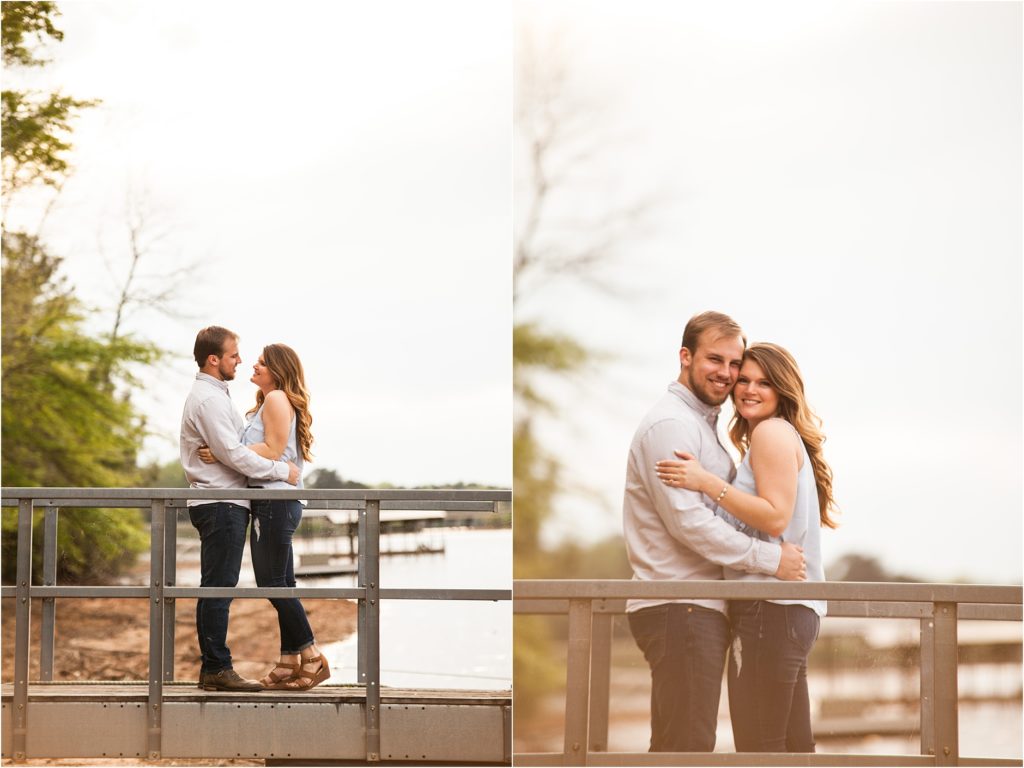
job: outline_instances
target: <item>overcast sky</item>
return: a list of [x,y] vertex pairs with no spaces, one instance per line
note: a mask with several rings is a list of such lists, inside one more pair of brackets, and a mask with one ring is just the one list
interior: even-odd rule
[[[827,560],[851,550],[877,555],[890,569],[932,579],[1018,580],[1021,573],[1021,5],[1017,3],[608,3],[516,3],[515,20],[564,28],[575,97],[598,106],[591,124],[601,145],[586,169],[584,186],[555,208],[561,214],[651,195],[658,199],[646,238],[629,238],[603,272],[617,296],[572,279],[529,286],[516,312],[572,334],[611,358],[572,380],[547,383],[559,406],[541,434],[581,490],[560,500],[549,536],[590,540],[618,533],[626,451],[637,422],[676,374],[679,337],[688,316],[711,307],[734,315],[754,339],[788,346],[803,368],[809,399],[824,421],[843,525],[825,538]],[[264,343],[289,342],[307,364],[319,464],[368,483],[511,482],[512,13],[502,2],[308,3],[289,11],[268,2],[147,3],[82,0],[61,5],[65,40],[31,83],[104,102],[76,123],[73,174],[46,220],[44,234],[84,301],[109,308],[113,294],[105,262],[124,273],[124,203],[132,191],[150,206],[151,232],[165,231],[147,272],[196,263],[176,305],[178,320],[142,312],[129,319],[129,329],[179,354],[144,376],[136,395],[154,431],[146,457],[174,460],[180,410],[195,368],[188,356],[198,327],[221,323],[241,333],[243,366],[232,396],[241,408],[254,396],[246,373]],[[11,225],[39,220],[38,204],[13,211]],[[101,312],[90,321],[97,330],[110,324]]]
[[[219,323],[240,333],[243,363],[231,393],[240,410],[252,404],[251,366],[265,343],[289,343],[304,361],[312,399],[315,464],[367,483],[430,484],[460,481],[511,485],[510,241],[511,220],[511,14],[506,6],[465,1],[349,3],[318,1],[290,7],[262,0],[162,3],[86,0],[59,3],[64,42],[52,48],[53,64],[30,77],[34,86],[103,101],[74,124],[74,172],[45,222],[44,234],[84,302],[110,309],[115,294],[106,262],[121,276],[127,268],[125,205],[130,194],[148,205],[147,233],[166,233],[142,269],[152,275],[195,263],[175,305],[178,320],[143,312],[130,318],[127,329],[178,354],[166,366],[144,373],[136,396],[155,434],[147,443],[146,458],[175,461],[181,406],[196,370],[190,354],[197,329]],[[23,201],[10,224],[38,222],[41,203]],[[109,312],[92,317],[93,328],[110,329]],[[26,74],[13,73],[7,83],[20,85]]]
[[582,489],[561,499],[548,538],[593,539],[620,533],[622,488],[628,444],[640,419],[678,373],[677,347],[687,318],[708,308],[728,312],[743,325],[751,341],[772,341],[787,347],[801,364],[810,403],[823,419],[842,526],[823,538],[827,563],[849,550],[876,556],[892,571],[934,580],[1019,581],[1021,574],[1022,25],[1020,3],[748,3],[564,2],[518,3],[516,22],[542,40],[550,29],[560,29],[573,98],[601,112],[591,126],[602,147],[583,170],[583,183],[552,206],[566,218],[604,194],[609,205],[654,194],[653,226],[645,237],[621,240],[618,257],[601,272],[618,293],[613,297],[576,278],[533,285],[516,308],[518,315],[566,331],[613,358],[568,381],[547,382],[558,416],[543,421],[544,444],[566,464],[565,478]]

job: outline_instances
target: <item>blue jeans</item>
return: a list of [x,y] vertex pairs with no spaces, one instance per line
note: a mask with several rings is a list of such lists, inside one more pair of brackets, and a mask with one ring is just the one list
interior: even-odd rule
[[817,637],[820,619],[812,609],[802,605],[786,605],[763,601],[729,601],[729,610],[734,637],[728,670],[729,704],[737,752],[815,752],[815,745],[811,727],[807,680],[807,657]]
[[[190,521],[199,533],[201,544],[201,587],[237,587],[250,511],[226,501],[189,507]],[[201,672],[213,673],[232,668],[231,654],[226,642],[231,598],[201,598],[197,600],[196,613],[197,632],[202,661]]]
[[650,607],[628,614],[630,629],[651,669],[652,683],[651,706],[652,720],[650,752],[712,752],[715,748],[717,720],[723,671],[730,635],[728,619],[720,612],[693,604],[673,603]]
[[[253,526],[250,536],[250,551],[257,585],[261,587],[295,587],[292,541],[293,536],[302,518],[302,504],[297,501],[269,501],[253,500],[252,505]],[[280,633],[280,651],[282,655],[294,655],[314,644],[314,637],[301,601],[297,598],[275,598],[269,600],[277,611]]]

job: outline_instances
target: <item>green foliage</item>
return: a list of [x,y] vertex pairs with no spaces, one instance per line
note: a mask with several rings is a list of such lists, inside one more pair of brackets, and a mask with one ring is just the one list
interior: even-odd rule
[[[57,579],[60,584],[103,584],[120,573],[123,568],[133,563],[137,555],[148,547],[149,543],[140,511],[136,509],[61,509],[58,519],[57,556]],[[16,574],[17,510],[6,508],[2,512],[2,537],[3,583],[13,583]],[[41,583],[42,566],[43,510],[37,508],[34,512],[33,563],[34,583]]]
[[514,578],[539,578],[544,575],[548,561],[541,547],[540,533],[545,518],[550,511],[554,497],[559,488],[557,463],[542,453],[530,427],[530,422],[525,420],[516,425],[513,443],[513,496],[514,524],[513,528]]
[[140,478],[139,487],[152,488],[188,488],[189,486],[182,467],[178,459],[164,464],[153,464],[143,467],[140,471]]
[[[70,150],[70,122],[79,110],[93,105],[98,102],[76,99],[56,93],[42,94],[4,89],[2,93],[2,146],[3,188],[9,204],[10,194],[38,183],[57,187],[68,172],[67,154]],[[3,61],[5,66],[40,66],[47,61],[36,56],[27,41],[34,37],[41,44],[45,37],[60,41],[64,34],[53,25],[52,17],[60,14],[53,2],[7,2],[2,4],[2,37]]]
[[[577,370],[587,362],[589,354],[585,348],[569,337],[544,331],[533,323],[517,323],[513,330],[514,391],[518,401],[517,420],[513,437],[513,515],[514,579],[565,577],[560,560],[542,548],[541,529],[561,488],[559,463],[542,449],[535,436],[529,411],[550,408],[549,404],[533,385],[531,379],[534,373],[566,373]],[[517,713],[526,716],[537,709],[544,694],[557,686],[562,675],[561,664],[551,658],[552,648],[549,623],[546,617],[518,616],[514,618],[514,673],[513,682]]]
[[77,110],[94,105],[95,101],[80,100],[57,93],[42,95],[4,89],[2,96],[3,174],[4,189],[9,194],[37,183],[56,187],[68,172],[67,154],[71,148],[70,138],[70,122]]
[[848,553],[829,564],[826,570],[826,577],[828,581],[887,582],[915,582],[921,580],[915,577],[901,574],[888,570],[875,556],[856,553]]
[[562,544],[548,555],[549,559],[557,565],[560,574],[564,577],[587,579],[630,579],[633,575],[632,567],[629,563],[625,547],[621,536],[613,536],[593,544],[582,546],[574,542],[567,542]]
[[532,323],[517,323],[513,329],[514,392],[518,399],[516,423],[513,436],[514,540],[515,563],[514,572],[516,578],[540,577],[547,561],[541,546],[540,533],[544,520],[550,512],[560,487],[558,462],[542,450],[535,437],[530,411],[550,406],[531,384],[532,375],[539,372],[566,373],[580,369],[588,361],[589,351],[569,337],[544,331]]
[[60,260],[48,255],[33,237],[3,233],[2,356],[2,410],[3,468],[5,484],[16,486],[112,486],[137,483],[134,454],[145,430],[129,399],[116,393],[113,382],[133,383],[127,365],[153,362],[158,354],[154,347],[123,338],[111,343],[91,338],[83,333],[81,309],[71,294],[55,277]]
[[44,36],[60,42],[63,38],[63,32],[55,27],[52,17],[60,15],[55,2],[7,2],[0,4],[0,20],[3,60],[4,66],[39,66],[46,63],[45,59],[38,58],[26,43],[26,37],[35,37],[37,45],[45,43]]
[[[400,490],[413,488],[408,486],[397,485],[390,483],[380,483],[371,486],[361,482],[343,478],[336,470],[327,468],[319,468],[310,473],[304,480],[304,486],[308,488],[331,489],[391,489]],[[460,482],[455,483],[424,485],[418,485],[413,487],[419,490],[500,490],[499,486],[494,486],[475,483]]]
[[539,709],[543,696],[564,682],[563,661],[551,657],[551,642],[548,617],[516,615],[513,622],[513,697],[517,717],[528,717]]
[[365,489],[371,487],[365,484],[350,480],[343,479],[341,475],[333,469],[320,468],[311,472],[308,477],[304,479],[304,486],[308,488],[337,489]]
[[535,390],[530,381],[531,373],[542,371],[557,373],[566,373],[581,368],[591,355],[590,351],[568,336],[544,331],[533,323],[516,323],[513,328],[514,393],[525,407],[549,408],[547,401]]
[[[127,396],[119,391],[134,383],[129,366],[153,362],[160,354],[155,347],[129,338],[93,338],[84,331],[84,310],[58,275],[61,259],[47,252],[37,238],[4,228],[2,235],[2,416],[2,469],[5,486],[136,486],[144,478],[136,466],[137,451],[146,427]],[[2,91],[2,151],[5,212],[12,193],[37,183],[58,187],[68,172],[71,120],[77,110],[95,104],[63,95]],[[62,582],[101,581],[112,577],[148,545],[139,510],[66,509],[58,517],[58,577]],[[43,65],[46,61],[34,53],[42,43],[64,38],[52,21],[59,13],[53,2],[6,2],[1,5],[3,62],[7,67]],[[10,581],[16,568],[17,511],[4,510],[0,524],[4,579]],[[41,567],[42,510],[35,512],[36,533],[33,540],[34,571]]]
[[[3,232],[2,355],[2,470],[6,486],[132,486],[142,480],[136,467],[136,452],[145,428],[128,398],[117,393],[114,382],[131,382],[128,364],[152,362],[158,354],[154,348],[126,338],[110,343],[88,337],[81,328],[82,316],[78,303],[56,275],[61,260],[47,254],[33,237]],[[64,582],[110,577],[147,546],[139,511],[74,509],[62,512],[58,528],[59,576]],[[3,512],[3,578],[10,581],[15,570],[16,512]],[[41,567],[42,535],[34,536],[34,568]]]

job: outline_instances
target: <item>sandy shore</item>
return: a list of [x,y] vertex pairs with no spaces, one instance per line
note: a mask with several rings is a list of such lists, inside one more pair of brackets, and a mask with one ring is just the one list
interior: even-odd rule
[[[57,600],[54,651],[54,681],[91,680],[146,680],[148,671],[149,613],[147,600],[83,598]],[[237,599],[232,604],[228,639],[237,672],[246,677],[261,678],[277,658],[279,653],[277,614],[267,600]],[[343,640],[355,631],[357,618],[356,603],[338,600],[302,600],[319,645]],[[195,626],[195,600],[177,600],[175,635],[175,680],[197,680],[200,663]],[[13,681],[15,623],[15,604],[13,599],[3,599],[2,605],[2,679],[5,683]],[[30,676],[37,679],[41,600],[33,600]]]

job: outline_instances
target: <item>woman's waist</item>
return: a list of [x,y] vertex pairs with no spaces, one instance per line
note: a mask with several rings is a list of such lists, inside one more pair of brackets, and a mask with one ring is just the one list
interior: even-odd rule
[[[726,580],[751,581],[775,583],[782,583],[785,581],[773,575],[769,575],[761,573],[754,573],[733,569],[727,566],[723,568],[723,575]],[[806,582],[822,582],[826,581],[823,567],[820,562],[810,560],[806,562]]]
[[267,480],[249,479],[246,487],[254,489],[281,490],[295,490],[305,488],[300,477],[296,486],[285,481],[275,480]]

